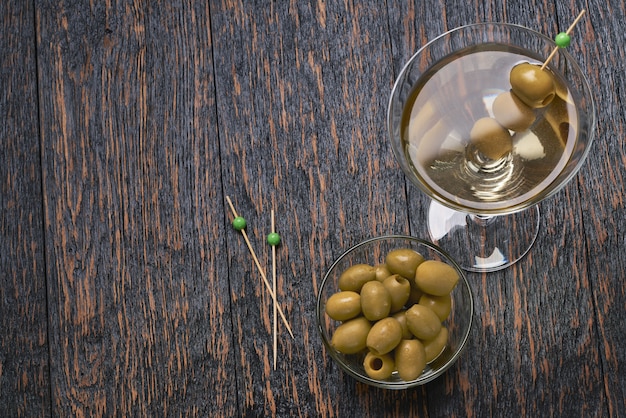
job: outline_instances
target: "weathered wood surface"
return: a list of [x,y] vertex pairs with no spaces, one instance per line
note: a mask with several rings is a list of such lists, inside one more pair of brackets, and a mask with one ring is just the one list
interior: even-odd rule
[[45,3],[37,8],[43,167],[48,268],[52,411],[62,416],[89,415],[139,416],[206,415],[217,409],[230,416],[237,412],[237,383],[232,368],[240,354],[232,339],[231,302],[227,256],[220,159],[216,119],[209,4],[180,1],[156,7],[153,2],[109,4]]
[[[522,5],[517,2],[330,1],[250,2],[176,0],[171,2],[4,2],[0,41],[3,124],[1,128],[0,347],[0,416],[503,416],[620,416],[626,408],[626,325],[624,174],[624,46],[618,29],[625,17],[625,2],[560,3],[544,0]],[[589,11],[576,30],[571,48],[587,73],[599,106],[596,142],[581,173],[558,194],[542,204],[542,230],[532,252],[512,268],[493,274],[468,274],[475,291],[476,319],[468,350],[443,377],[423,387],[398,393],[367,387],[342,374],[325,353],[315,327],[315,297],[325,269],[347,247],[375,234],[400,233],[425,236],[427,197],[405,181],[386,141],[386,103],[397,72],[418,47],[443,31],[467,23],[496,20],[522,24],[552,35],[567,26],[582,6]],[[271,301],[240,234],[232,229],[226,195],[248,222],[247,235],[270,277],[270,247],[265,244],[272,208],[276,211],[276,228],[283,238],[278,254],[278,296],[295,336],[294,340],[281,326],[277,370],[272,370]]]
[[33,4],[28,2],[1,2],[0,9],[2,20],[0,24],[0,231],[0,416],[38,416],[50,411],[49,341],[48,336],[45,250],[39,131],[35,28]]

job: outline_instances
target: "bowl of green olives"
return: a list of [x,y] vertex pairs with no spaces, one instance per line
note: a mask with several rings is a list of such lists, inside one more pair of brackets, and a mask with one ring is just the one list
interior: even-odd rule
[[347,250],[334,262],[324,276],[317,297],[317,324],[326,351],[341,369],[359,381],[373,386],[390,389],[404,389],[424,384],[442,375],[459,357],[466,346],[472,325],[474,310],[472,291],[462,269],[446,252],[430,242],[409,236],[395,235],[372,238],[360,243]]

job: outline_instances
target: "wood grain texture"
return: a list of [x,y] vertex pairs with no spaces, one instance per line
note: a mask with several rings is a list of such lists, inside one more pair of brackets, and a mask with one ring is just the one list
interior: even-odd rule
[[0,4],[0,14],[3,18],[0,24],[0,277],[0,415],[14,417],[47,415],[50,399],[50,388],[46,293],[46,270],[44,256],[44,246],[37,94],[37,76],[35,46],[35,25],[32,3],[7,1]]
[[[386,142],[385,117],[387,99],[392,81],[385,9],[359,2],[266,2],[262,4],[224,2],[212,5],[220,139],[226,146],[222,147],[223,175],[226,191],[236,196],[235,206],[249,221],[248,233],[266,266],[270,265],[264,238],[269,230],[269,211],[273,207],[277,215],[277,229],[284,238],[278,253],[280,270],[278,295],[294,328],[295,341],[283,331],[280,346],[278,372],[272,371],[268,364],[271,357],[271,303],[247,254],[247,250],[236,232],[229,233],[230,276],[233,293],[233,315],[237,342],[241,349],[237,365],[239,386],[243,393],[242,412],[251,416],[332,416],[349,414],[354,408],[353,403],[332,402],[339,384],[352,394],[360,388],[343,376],[323,353],[314,320],[315,298],[324,270],[343,249],[367,237],[386,232],[408,232],[403,191],[396,188],[402,181]],[[383,410],[372,391],[358,400],[363,409]],[[398,196],[393,199],[378,199],[374,196]]]
[[227,415],[237,414],[236,383],[231,376],[235,353],[231,342],[230,302],[224,239],[224,213],[221,198],[219,146],[216,133],[214,84],[208,4],[180,1],[159,5],[151,3],[45,4],[38,6],[40,84],[47,246],[50,311],[50,338],[54,414],[61,416],[206,416],[220,410]]
[[[585,252],[585,233],[580,222],[575,221],[581,218],[580,198],[575,185],[568,187],[555,197],[541,204],[541,232],[534,247],[528,255],[513,267],[494,274],[469,273],[468,278],[474,285],[477,318],[474,332],[465,356],[457,363],[455,373],[449,373],[442,379],[428,385],[430,412],[437,416],[605,416],[607,409],[601,375],[601,365],[595,321],[593,296],[585,258],[565,249],[571,241],[578,243],[577,251]],[[537,22],[535,14],[526,14],[527,6],[513,2],[480,4],[474,11],[448,1],[443,12],[446,18],[433,28],[420,26],[420,22],[430,21],[429,15],[440,13],[425,6],[420,8],[410,2],[397,8],[412,10],[413,21],[398,13],[406,21],[391,26],[392,37],[398,44],[397,51],[410,51],[414,42],[413,34],[400,31],[395,36],[392,28],[411,27],[422,29],[421,37],[431,39],[442,31],[474,22],[499,21],[521,24],[544,33],[556,33],[558,25],[554,20],[567,21],[570,16],[569,10],[556,17],[553,3],[534,2],[533,9],[548,11]],[[412,216],[412,233],[425,236],[428,201],[416,189],[408,186]],[[573,371],[563,367],[567,362],[586,366]],[[449,400],[444,403],[436,401],[444,398]]]
[[621,43],[622,36],[612,28],[626,17],[625,2],[599,3],[585,21],[581,31],[585,43],[575,45],[575,53],[580,56],[596,98],[597,110],[597,125],[595,142],[587,161],[576,181],[577,190],[581,197],[581,218],[585,233],[587,253],[582,255],[587,260],[590,285],[593,295],[596,328],[601,370],[609,416],[619,416],[626,411],[626,355],[623,348],[626,338],[626,229],[624,196],[626,192],[624,185],[626,157],[625,138],[626,113],[623,108],[623,96],[626,86],[623,74],[625,66],[622,48],[615,49],[615,42]]
[[[255,1],[219,0],[60,2],[38,0],[24,4],[2,3],[0,109],[5,119],[0,128],[0,213],[0,416],[397,416],[460,417],[519,416],[618,417],[626,410],[625,328],[626,293],[624,185],[624,118],[621,102],[626,49],[617,30],[626,16],[624,0],[580,2],[414,1],[361,2],[354,0]],[[342,373],[325,351],[315,324],[316,296],[325,270],[347,247],[374,235],[397,233],[426,237],[428,198],[405,179],[387,141],[386,118],[388,95],[403,64],[421,45],[446,30],[471,22],[502,21],[521,24],[550,35],[565,28],[583,6],[588,14],[578,26],[569,49],[581,61],[599,105],[595,144],[581,173],[560,192],[541,204],[541,231],[533,250],[512,268],[493,274],[467,274],[475,293],[476,318],[467,350],[446,374],[423,387],[397,392],[371,388]],[[296,336],[293,340],[280,324],[277,371],[272,368],[272,303],[240,233],[231,228],[226,195],[248,222],[247,234],[269,278],[271,248],[265,243],[273,208],[282,242],[277,249],[278,297]]]

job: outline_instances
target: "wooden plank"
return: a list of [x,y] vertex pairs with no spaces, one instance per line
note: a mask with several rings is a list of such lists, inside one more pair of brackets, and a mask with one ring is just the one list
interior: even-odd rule
[[[607,408],[595,324],[593,288],[586,262],[586,231],[578,220],[582,215],[581,196],[573,183],[556,196],[541,204],[542,216],[540,235],[530,254],[510,269],[486,275],[472,273],[467,276],[474,285],[476,308],[476,322],[467,351],[445,377],[427,385],[429,412],[435,416],[534,416],[539,415],[578,416],[583,410],[585,416],[604,416]],[[431,39],[444,30],[475,22],[500,21],[521,24],[549,34],[556,33],[555,8],[551,2],[534,2],[532,9],[548,11],[538,19],[536,13],[528,14],[528,5],[518,5],[514,2],[466,4],[447,2],[442,10],[433,5],[398,2],[390,10],[391,21],[390,30],[395,50],[407,58],[415,47],[415,39]],[[414,188],[409,187],[412,216],[412,230],[419,234],[426,234],[427,200]],[[567,20],[572,13],[563,10],[559,20]],[[578,364],[580,368],[564,367],[565,364]],[[445,16],[445,21],[432,16],[438,14]]]
[[[272,371],[271,302],[240,236],[235,232],[227,234],[236,340],[240,348],[236,366],[243,415],[254,416],[352,416],[356,410],[375,417],[399,404],[392,394],[374,390],[357,383],[338,369],[324,350],[315,325],[315,299],[324,271],[341,252],[364,238],[385,233],[409,233],[403,180],[388,146],[385,121],[388,97],[393,81],[385,4],[350,1],[313,1],[269,2],[264,6],[229,1],[212,3],[218,111],[225,192],[233,197],[237,208],[249,221],[248,233],[264,266],[269,269],[269,247],[263,243],[269,228],[270,209],[274,208],[283,243],[278,249],[279,295],[296,336],[293,341],[282,328],[277,371]],[[421,412],[426,409],[418,390],[403,394],[407,411]]]
[[41,3],[37,9],[43,160],[50,313],[51,369],[53,416],[213,416],[217,411],[226,416],[237,416],[236,382],[231,376],[236,353],[231,337],[230,302],[224,232],[224,204],[221,198],[219,146],[216,131],[214,83],[208,3],[181,0],[158,5],[152,2]]
[[[588,12],[577,30],[576,41],[570,46],[571,52],[581,59],[581,65],[586,73],[596,101],[597,111],[597,124],[594,143],[587,160],[575,182],[581,197],[581,216],[579,221],[585,229],[587,253],[582,256],[587,260],[590,286],[593,291],[597,334],[598,354],[601,360],[595,373],[601,373],[607,397],[607,413],[603,416],[621,416],[626,409],[626,354],[623,349],[626,333],[624,314],[626,307],[626,258],[625,176],[626,148],[624,144],[626,117],[623,110],[623,93],[626,87],[623,76],[625,64],[623,58],[623,35],[613,29],[622,23],[626,16],[624,1],[599,2],[595,1],[586,6]],[[562,5],[562,14],[570,13]]]
[[3,17],[0,27],[0,112],[2,119],[0,127],[0,354],[0,408],[3,416],[45,416],[50,402],[45,263],[44,258],[40,152],[37,105],[37,78],[35,48],[35,26],[32,2],[5,1],[0,6],[0,13]]

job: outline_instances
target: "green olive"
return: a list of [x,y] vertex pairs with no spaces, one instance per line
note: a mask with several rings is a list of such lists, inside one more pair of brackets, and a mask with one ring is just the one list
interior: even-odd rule
[[394,317],[386,317],[374,323],[366,339],[366,347],[372,352],[380,355],[388,353],[392,351],[402,339],[402,328],[399,322]]
[[405,314],[406,316],[407,326],[413,335],[422,340],[429,340],[435,337],[440,331],[442,326],[439,318],[433,310],[425,306],[417,304],[407,310]]
[[415,274],[416,268],[424,261],[424,257],[414,250],[407,248],[391,250],[386,256],[385,263],[392,274],[398,274],[408,279],[413,279]]
[[363,284],[376,278],[375,273],[375,267],[365,264],[356,264],[345,270],[341,275],[338,281],[338,285],[341,290],[360,292]]
[[390,295],[391,299],[391,307],[390,312],[395,312],[403,308],[410,295],[411,287],[409,280],[397,274],[395,274],[384,280],[383,284]]
[[406,320],[405,310],[402,310],[395,313],[394,313],[392,317],[396,319],[401,326],[402,330],[402,339],[411,339],[415,337],[413,335],[408,328]]
[[447,327],[442,327],[440,331],[435,338],[427,341],[423,341],[424,349],[425,347],[426,362],[429,363],[436,359],[443,351],[447,345],[449,333]]
[[485,117],[476,121],[470,132],[470,141],[477,150],[482,154],[492,160],[497,160],[505,156],[513,150],[512,139],[509,131],[502,126],[493,118]]
[[361,299],[360,294],[352,291],[340,291],[330,296],[327,301],[325,307],[326,313],[333,319],[340,321],[345,321],[356,317],[361,314]]
[[547,69],[542,70],[540,66],[526,62],[519,64],[512,68],[510,75],[510,82],[512,89],[516,96],[522,100],[525,104],[532,108],[539,108],[547,106],[555,96],[555,85],[553,76]]
[[402,340],[398,345],[394,351],[396,368],[401,379],[408,381],[416,380],[422,373],[426,365],[426,358],[424,346],[419,340],[415,339],[409,340]]
[[371,321],[375,321],[388,316],[391,308],[391,297],[388,292],[383,283],[374,280],[365,283],[361,290],[361,309],[364,316]]
[[378,380],[384,380],[390,377],[395,369],[395,364],[393,356],[390,354],[378,355],[368,351],[364,359],[363,364],[366,373],[370,378]]
[[392,274],[389,270],[386,264],[383,263],[375,266],[376,274],[376,280],[382,282],[388,277],[392,275]]
[[[550,106],[550,108],[543,113],[545,120],[550,127],[553,135],[559,139],[560,143],[555,145],[563,150],[566,145],[571,134],[575,134],[575,128],[570,125],[571,121],[570,117],[575,110],[575,105],[563,99],[557,94]],[[542,126],[541,129],[545,129]]]
[[371,323],[365,318],[361,316],[350,320],[340,325],[335,331],[331,339],[331,346],[341,353],[348,354],[355,354],[365,349],[367,336],[371,328]]
[[458,283],[459,277],[458,272],[451,266],[443,262],[435,260],[428,260],[421,264],[416,271],[415,282],[422,291],[429,294],[437,296],[442,296],[451,292]]
[[441,321],[445,321],[448,317],[451,311],[451,301],[452,299],[450,294],[439,296],[425,294],[419,299],[419,304],[427,307],[434,311],[437,315]]
[[494,118],[499,124],[505,128],[518,132],[526,131],[534,122],[536,118],[533,110],[529,107],[520,99],[509,90],[498,95],[494,101],[492,107]]

